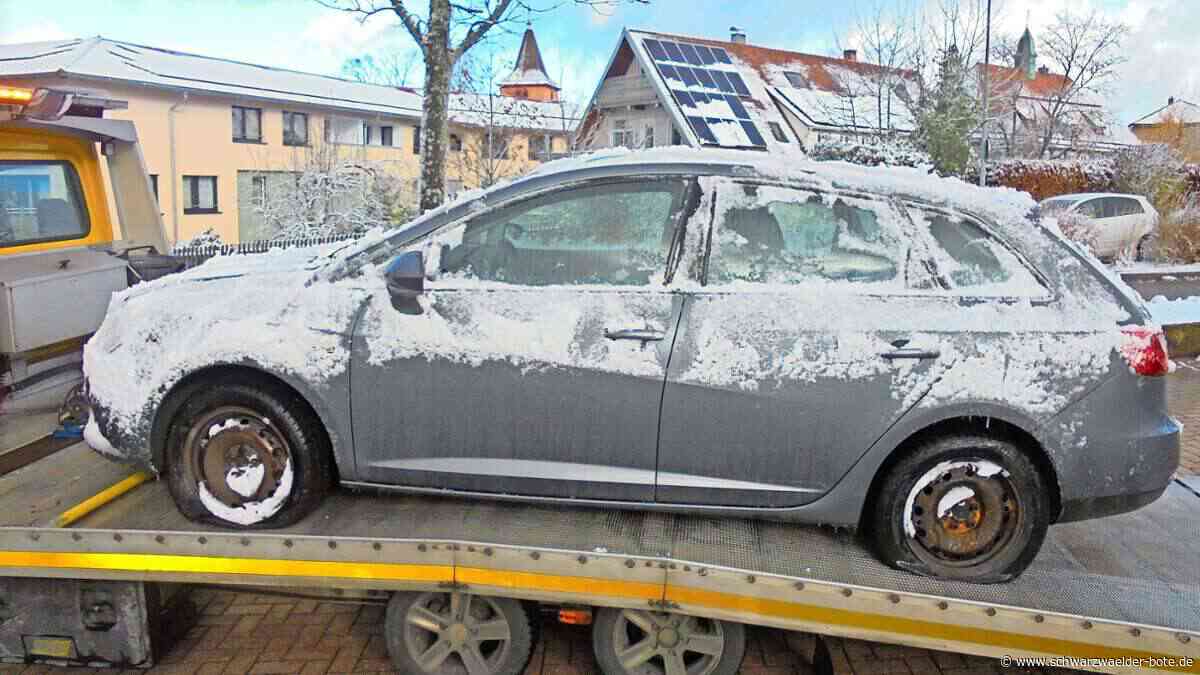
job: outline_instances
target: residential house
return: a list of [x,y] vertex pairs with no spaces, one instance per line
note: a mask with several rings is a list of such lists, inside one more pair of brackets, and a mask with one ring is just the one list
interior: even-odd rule
[[913,125],[910,107],[917,95],[917,81],[914,72],[861,62],[854,50],[846,50],[840,59],[748,44],[746,34],[735,28],[728,41],[631,29],[624,30],[603,77],[583,114],[576,143],[584,149],[616,146],[649,147],[660,145],[683,145],[697,147],[730,147],[775,152],[800,152],[827,138],[849,138],[911,132]]
[[1051,72],[1047,65],[1038,66],[1035,41],[1028,27],[1019,40],[1011,66],[996,64],[976,64],[977,92],[989,87],[989,157],[1037,157],[1054,158],[1107,154],[1133,141],[1128,135],[1110,128],[1109,117],[1102,100],[1088,92],[1079,91],[1074,82],[1063,74]]
[[1129,124],[1130,131],[1144,143],[1163,143],[1175,149],[1189,162],[1200,163],[1200,105],[1170,96],[1166,105],[1148,114]]
[[[171,240],[184,240],[211,228],[227,242],[270,237],[259,216],[267,194],[318,155],[336,154],[338,161],[369,162],[405,182],[415,199],[420,166],[421,94],[411,89],[377,85],[94,37],[50,42],[0,45],[0,80],[8,84],[99,91],[128,102],[128,108],[111,116],[134,120]],[[478,186],[478,173],[463,169],[471,163],[453,160],[486,146],[488,161],[503,162],[506,174],[525,172],[553,153],[567,152],[575,120],[557,96],[557,86],[547,78],[539,90],[531,81],[507,96],[457,94],[452,97],[448,191]],[[528,75],[531,61],[544,73],[540,55],[523,48],[518,70]],[[503,147],[487,141],[503,135]],[[531,31],[524,40],[537,50]]]

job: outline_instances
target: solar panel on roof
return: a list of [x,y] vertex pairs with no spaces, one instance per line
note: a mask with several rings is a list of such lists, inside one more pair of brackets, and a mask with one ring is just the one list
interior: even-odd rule
[[679,46],[689,64],[697,66],[703,65],[703,62],[695,46],[687,43],[680,43]]
[[667,41],[663,41],[662,44],[670,60],[679,63],[685,63],[687,62],[680,49],[676,43]]
[[751,93],[741,75],[734,71],[730,57],[723,49],[681,42],[645,39],[644,43],[676,104],[701,144],[725,147],[766,148],[766,142],[739,96],[749,97]]
[[747,110],[738,97],[730,95],[727,95],[723,97],[737,118],[743,120],[750,120],[751,118]]
[[750,92],[740,74],[736,73],[725,73],[734,89],[739,96],[750,96]]
[[643,42],[655,61],[667,60],[667,55],[662,45],[659,41],[651,39],[647,39]]
[[693,73],[702,86],[709,88],[717,88],[716,84],[709,70],[701,68],[692,69]]

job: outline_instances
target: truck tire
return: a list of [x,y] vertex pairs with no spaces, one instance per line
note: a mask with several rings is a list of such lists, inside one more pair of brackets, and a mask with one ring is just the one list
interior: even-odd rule
[[884,477],[873,499],[873,510],[867,514],[867,529],[879,559],[892,566],[926,576],[979,583],[995,583],[1011,580],[1025,570],[1041,548],[1050,520],[1046,482],[1035,464],[1021,449],[1007,440],[976,434],[956,434],[923,444],[896,462]]
[[282,527],[299,521],[319,504],[332,482],[331,452],[325,433],[302,400],[294,392],[264,383],[251,384],[228,379],[214,383],[208,382],[189,393],[174,418],[166,438],[165,471],[170,492],[181,512],[191,520],[240,529]]
[[745,652],[745,630],[742,624],[683,615],[632,609],[603,608],[597,611],[593,628],[593,645],[597,661],[604,675],[733,675],[739,671]]
[[389,601],[385,622],[387,648],[396,669],[402,673],[441,675],[521,675],[530,659],[534,641],[530,615],[520,600],[453,592],[397,592]]

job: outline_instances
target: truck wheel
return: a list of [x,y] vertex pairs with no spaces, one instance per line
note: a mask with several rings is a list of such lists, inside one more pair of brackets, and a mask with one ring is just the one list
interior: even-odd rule
[[327,491],[332,475],[328,442],[318,423],[296,395],[279,387],[224,381],[197,388],[181,406],[168,433],[165,457],[169,490],[182,513],[193,520],[241,528],[279,527],[295,523],[316,507]]
[[400,592],[393,595],[388,605],[385,623],[387,647],[393,663],[400,672],[457,675],[518,675],[524,671],[532,653],[533,633],[529,615],[519,600],[453,592],[430,592],[416,593]]
[[652,612],[642,610],[605,608],[598,611],[593,628],[593,644],[597,661],[605,675],[732,675],[738,672],[745,653],[745,632],[742,624],[676,614]]
[[895,463],[880,485],[867,525],[879,558],[889,565],[924,575],[980,583],[994,583],[1014,579],[1031,563],[1043,542],[1049,523],[1049,508],[1044,478],[1028,456],[1009,441],[978,435],[955,435],[925,444]]

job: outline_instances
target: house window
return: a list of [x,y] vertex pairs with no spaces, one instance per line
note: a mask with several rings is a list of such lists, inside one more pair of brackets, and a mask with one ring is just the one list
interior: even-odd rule
[[261,127],[261,109],[236,106],[232,106],[232,124],[233,128],[232,139],[236,142],[262,142]]
[[450,151],[455,152],[462,152],[462,139],[458,135],[454,134],[449,134],[449,147]]
[[372,144],[373,140],[373,127],[366,123],[362,123],[363,131],[362,136],[364,145],[368,145]]
[[283,144],[289,146],[303,146],[308,145],[308,115],[305,113],[283,111]]
[[678,129],[672,127],[672,136],[671,145],[675,146],[682,145],[683,143],[682,137]]
[[653,125],[647,125],[644,130],[643,143],[643,147],[647,148],[651,148],[655,147],[655,130]]
[[153,195],[157,204],[159,200],[159,189],[158,184],[159,174],[151,174],[149,175],[151,187]]
[[380,126],[380,144],[383,146],[393,146],[393,126]]
[[413,135],[412,150],[413,154],[420,154],[421,150],[421,141],[422,127],[419,125],[413,127]]
[[613,120],[612,147],[626,147],[633,148],[636,144],[635,134],[633,130],[628,128],[628,120]]
[[544,161],[550,158],[552,150],[552,136],[544,134],[531,136],[530,135],[528,143],[528,159],[532,161]]
[[267,202],[267,185],[266,176],[262,175],[256,175],[251,177],[252,194],[251,197],[252,204],[257,207],[262,207]]
[[217,213],[217,176],[183,176],[184,200],[184,214],[203,213]]
[[784,74],[789,83],[794,87],[800,89],[809,89],[810,85],[806,77],[800,73],[792,71],[785,71]]
[[772,122],[768,122],[769,127],[772,134],[776,140],[782,143],[788,143],[790,142],[783,128],[779,123],[771,121]]

